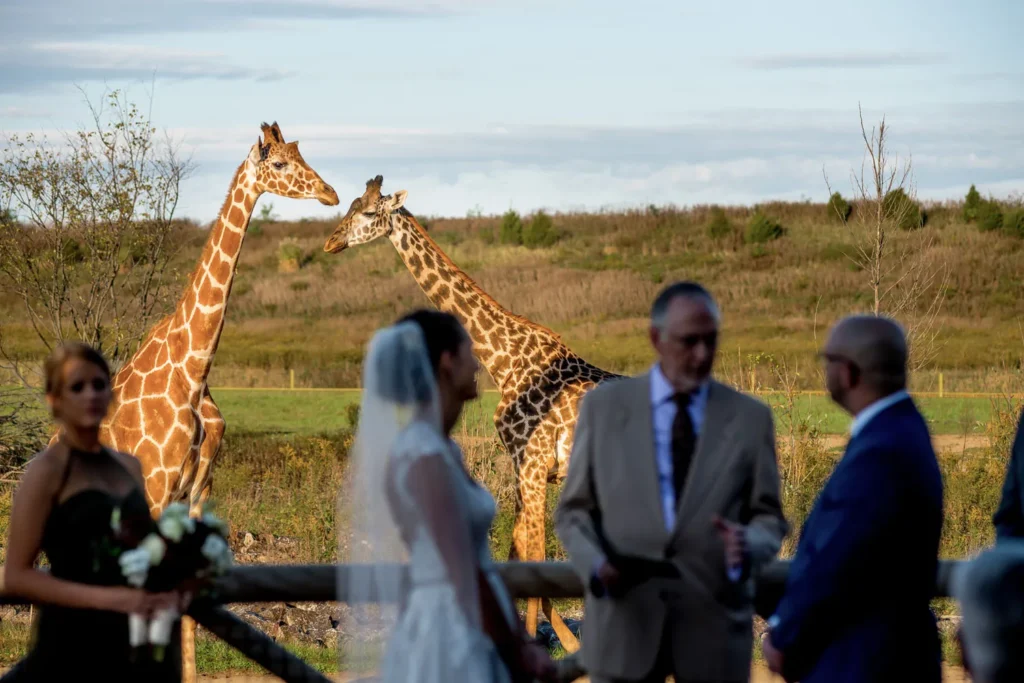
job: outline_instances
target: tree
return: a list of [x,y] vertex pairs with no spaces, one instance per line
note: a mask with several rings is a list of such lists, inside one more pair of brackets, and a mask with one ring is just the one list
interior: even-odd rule
[[510,209],[503,215],[499,233],[499,241],[503,244],[518,245],[523,243],[523,228],[521,220],[517,212]]
[[[877,129],[866,130],[862,112],[859,107],[861,134],[866,149],[860,173],[851,173],[857,207],[851,220],[843,218],[842,223],[849,228],[853,241],[852,254],[847,255],[865,275],[872,298],[871,312],[875,315],[886,315],[900,320],[906,329],[911,351],[911,368],[917,370],[930,362],[937,353],[938,315],[943,302],[950,271],[948,262],[929,259],[927,251],[935,244],[935,230],[900,230],[900,226],[920,226],[922,222],[913,184],[912,165],[909,158],[902,164],[889,156],[887,129],[884,115]],[[832,189],[825,173],[825,182],[831,194]]]
[[834,192],[830,197],[826,207],[827,218],[831,221],[836,221],[842,223],[848,220],[852,211],[852,207],[842,196],[839,192]]
[[972,184],[969,189],[968,193],[966,194],[963,209],[963,217],[966,222],[972,222],[978,219],[978,210],[981,204],[981,197],[974,184]]
[[[173,238],[184,226],[174,220],[181,184],[194,169],[190,161],[181,159],[170,140],[159,141],[148,116],[116,90],[105,95],[97,106],[86,99],[92,120],[89,128],[62,134],[58,144],[32,134],[8,136],[0,161],[0,210],[16,219],[0,221],[0,287],[23,307],[36,338],[47,350],[67,339],[81,340],[100,348],[116,367],[131,355],[156,316],[164,312],[168,267],[182,240]],[[8,366],[26,386],[30,383],[5,342],[6,325],[0,324],[0,351]]]

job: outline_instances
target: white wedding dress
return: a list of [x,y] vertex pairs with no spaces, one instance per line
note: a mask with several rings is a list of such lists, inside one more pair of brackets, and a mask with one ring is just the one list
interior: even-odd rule
[[454,496],[449,513],[451,524],[467,524],[474,555],[464,561],[478,563],[483,570],[510,624],[516,624],[514,605],[492,562],[489,544],[489,531],[496,513],[495,499],[487,490],[469,478],[463,469],[459,447],[428,423],[414,419],[398,436],[391,451],[394,461],[392,472],[402,504],[412,506],[406,511],[414,521],[408,550],[411,584],[405,608],[391,634],[381,670],[384,683],[509,683],[510,675],[488,635],[469,622],[457,603],[455,590],[448,578],[446,568],[433,537],[423,520],[423,510],[417,510],[405,476],[411,463],[422,457],[443,457]]

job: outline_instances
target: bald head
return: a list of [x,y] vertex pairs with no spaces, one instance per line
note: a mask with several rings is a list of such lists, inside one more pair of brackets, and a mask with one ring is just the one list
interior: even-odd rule
[[869,315],[854,315],[842,319],[833,328],[825,348],[826,357],[848,361],[856,367],[859,381],[883,395],[906,388],[908,349],[906,337],[901,326],[891,318]]

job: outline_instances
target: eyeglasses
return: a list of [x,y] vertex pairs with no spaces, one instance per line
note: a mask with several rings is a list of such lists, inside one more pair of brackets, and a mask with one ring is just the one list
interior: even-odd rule
[[[94,391],[99,392],[105,391],[108,386],[107,380],[100,378],[94,378],[90,383]],[[84,389],[87,383],[84,379],[71,384],[69,388],[72,393],[77,394],[81,393]]]
[[673,339],[685,347],[692,349],[702,342],[709,347],[713,347],[717,345],[718,332],[714,331],[703,334],[692,334],[674,337]]

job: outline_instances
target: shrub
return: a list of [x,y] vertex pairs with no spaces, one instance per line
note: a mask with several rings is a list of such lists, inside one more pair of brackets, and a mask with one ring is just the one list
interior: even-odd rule
[[986,232],[1000,230],[1003,224],[1003,216],[1001,208],[996,202],[989,200],[982,200],[977,209],[977,223],[979,231]]
[[733,232],[733,227],[727,216],[722,208],[714,205],[710,210],[710,219],[706,229],[709,236],[713,239],[719,239],[727,237]]
[[767,242],[781,238],[785,232],[784,228],[775,220],[757,210],[748,223],[746,234],[746,242],[758,244]]
[[523,244],[523,228],[521,220],[517,212],[510,210],[503,215],[501,225],[499,229],[499,243],[516,245]]
[[287,238],[279,243],[278,254],[278,268],[279,272],[294,272],[300,269],[302,255],[302,250],[293,238]]
[[845,222],[849,217],[852,211],[852,206],[843,198],[839,192],[834,192],[831,196],[826,207],[828,220],[836,222]]
[[62,246],[62,257],[67,264],[76,264],[84,262],[86,257],[85,250],[80,242],[74,239],[67,239]]
[[526,247],[531,248],[550,247],[560,240],[560,236],[554,225],[552,218],[540,210],[524,228],[522,234],[522,242]]
[[974,184],[972,184],[965,198],[965,202],[963,208],[963,219],[967,222],[975,222],[978,218],[978,213],[982,200]]
[[918,204],[909,197],[901,187],[888,192],[883,199],[883,210],[887,218],[895,222],[898,227],[904,230],[914,230],[924,226],[926,219],[926,214],[922,212]]
[[1002,230],[1008,235],[1019,238],[1024,238],[1024,208],[1016,208],[1007,212],[1003,217]]

